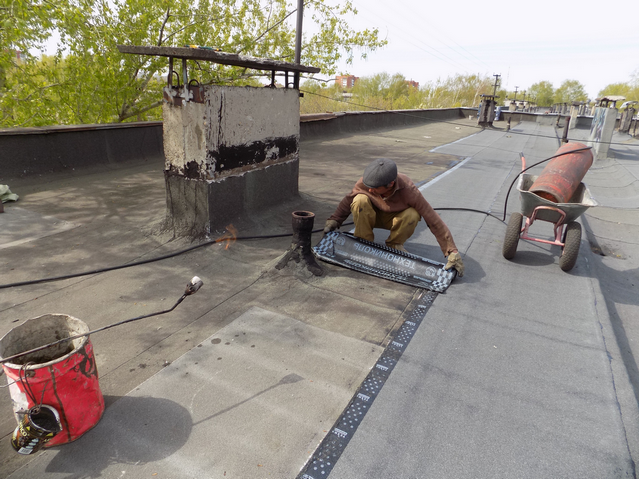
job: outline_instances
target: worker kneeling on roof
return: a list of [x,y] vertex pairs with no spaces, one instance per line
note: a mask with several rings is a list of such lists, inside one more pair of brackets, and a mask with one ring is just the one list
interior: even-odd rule
[[385,246],[401,251],[406,251],[403,245],[413,233],[420,219],[423,218],[436,238],[444,255],[448,260],[445,269],[456,268],[459,277],[463,276],[464,268],[462,260],[449,229],[442,219],[433,209],[412,181],[405,174],[398,174],[397,166],[393,160],[383,158],[375,160],[369,164],[351,192],[343,198],[333,215],[327,221],[323,232],[336,231],[352,212],[355,225],[355,236],[370,241],[374,241],[374,227],[391,230]]

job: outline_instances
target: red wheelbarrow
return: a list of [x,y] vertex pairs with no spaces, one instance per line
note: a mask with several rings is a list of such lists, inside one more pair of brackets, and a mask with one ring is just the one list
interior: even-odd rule
[[[506,231],[502,249],[503,257],[509,260],[514,258],[518,245],[519,239],[560,246],[563,250],[558,264],[563,271],[570,271],[576,264],[581,241],[581,225],[575,221],[588,208],[599,205],[592,197],[588,188],[584,183],[580,183],[571,198],[565,203],[558,203],[548,200],[529,191],[538,176],[522,174],[518,181],[517,188],[520,193],[521,205],[521,213],[515,212],[511,214]],[[548,240],[530,236],[529,228],[537,220],[553,223],[554,231],[554,240]],[[525,159],[522,154],[522,170],[526,170]]]

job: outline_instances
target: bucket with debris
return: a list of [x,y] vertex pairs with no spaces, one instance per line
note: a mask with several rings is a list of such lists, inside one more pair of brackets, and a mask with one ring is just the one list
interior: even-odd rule
[[[44,436],[35,446],[53,446],[74,441],[96,425],[104,412],[104,400],[99,386],[97,369],[89,336],[83,336],[22,356],[3,364],[18,425],[14,436],[18,438],[30,431],[34,437]],[[26,321],[13,329],[0,339],[0,360],[67,338],[88,333],[90,328],[82,321],[66,314],[47,314]],[[27,448],[21,453],[28,454],[36,452]],[[15,440],[14,448],[20,452],[19,445]],[[35,426],[27,430],[25,425]],[[51,418],[56,418],[58,427]],[[25,439],[21,442],[27,444],[29,440]]]

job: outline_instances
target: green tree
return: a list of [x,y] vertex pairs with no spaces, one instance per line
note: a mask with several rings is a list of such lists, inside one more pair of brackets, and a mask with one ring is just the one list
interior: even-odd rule
[[[1,120],[8,114],[20,109],[24,110],[21,116],[25,117],[34,116],[28,113],[26,105],[20,105],[16,100],[20,98],[19,92],[21,81],[33,81],[41,88],[45,86],[41,68],[30,69],[28,78],[19,72],[32,65],[33,59],[29,57],[28,50],[41,47],[49,36],[54,27],[55,13],[56,8],[54,2],[43,0],[38,1],[18,0],[4,0],[0,7],[0,125],[10,126]],[[22,96],[37,101],[37,95],[35,89]],[[7,98],[9,104],[4,104]],[[23,104],[29,103],[27,99]]]
[[408,102],[409,86],[405,77],[399,73],[392,76],[382,90],[382,95],[384,99],[388,101],[391,109],[402,109],[410,108]]
[[14,67],[19,63],[17,53],[26,54],[30,49],[42,46],[51,33],[54,26],[54,18],[55,6],[54,2],[44,0],[38,1],[16,0],[4,0],[0,8],[0,74],[5,73],[8,68]]
[[[54,27],[59,33],[61,39],[53,67],[31,58],[19,66],[4,59],[2,66],[13,79],[10,89],[5,85],[0,94],[0,125],[5,126],[62,123],[92,123],[117,122],[160,117],[163,77],[167,72],[167,58],[119,54],[117,44],[134,45],[180,46],[194,44],[214,47],[226,52],[289,61],[294,58],[294,6],[286,0],[61,0],[55,4],[42,0],[37,4],[47,19],[41,31],[31,34],[29,29],[23,39],[14,27],[12,37],[2,40],[7,48],[37,47]],[[354,31],[345,21],[346,15],[357,12],[349,0],[338,6],[327,5],[324,0],[308,0],[305,9],[305,25],[318,24],[317,33],[305,34],[302,49],[302,63],[320,67],[324,75],[334,75],[336,62],[341,59],[351,62],[357,50],[371,51],[387,43],[378,38],[378,30]],[[255,84],[262,72],[201,62],[190,62],[191,77],[203,83]],[[30,103],[35,94],[46,96],[43,101],[58,104],[56,115],[44,109],[38,117],[30,120],[24,112],[32,107]],[[35,73],[51,82],[47,87],[16,80],[29,78]],[[27,13],[35,2],[12,2],[20,4]]]
[[639,101],[639,68],[633,72],[629,81],[625,83],[615,83],[608,85],[602,90],[599,92],[598,97],[610,95],[617,95],[624,96],[629,101]]
[[575,80],[565,80],[555,92],[554,99],[554,103],[568,103],[584,101],[588,101],[588,96],[585,91],[585,87],[579,82]]
[[608,85],[598,93],[598,97],[611,96],[623,96],[627,98],[631,91],[633,87],[628,83],[614,83]]
[[542,81],[533,84],[532,86],[528,88],[527,95],[530,98],[534,98],[535,103],[539,106],[551,106],[554,102],[554,97],[555,93],[554,88],[551,82],[547,81]]
[[481,101],[481,95],[492,95],[494,89],[491,78],[474,75],[457,75],[444,80],[438,79],[437,81],[428,83],[424,88],[424,102],[422,106],[426,108],[474,107],[476,107]]
[[328,84],[319,82],[314,80],[307,80],[302,84],[300,89],[304,96],[300,98],[300,114],[323,113],[341,111],[359,110],[361,107],[353,102],[349,96],[345,97],[341,85],[333,83]]
[[628,101],[639,101],[639,81],[632,81],[624,83],[615,83],[608,85],[598,93],[598,98],[606,96],[623,96]]
[[398,73],[393,75],[383,72],[371,76],[360,78],[355,84],[352,90],[353,100],[360,108],[364,106],[374,109],[403,109],[418,108],[422,100],[423,95],[419,89],[410,85],[404,76]]
[[29,125],[38,126],[50,123],[50,119],[62,117],[62,107],[56,88],[60,84],[58,79],[61,72],[61,66],[55,57],[44,56],[39,61],[29,58],[14,65],[7,66],[7,73],[4,84],[0,91],[0,123],[9,126],[25,126]]

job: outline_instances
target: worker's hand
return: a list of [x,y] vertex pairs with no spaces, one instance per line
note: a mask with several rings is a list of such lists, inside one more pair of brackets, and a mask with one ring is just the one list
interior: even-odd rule
[[464,266],[459,252],[453,252],[448,255],[448,261],[445,267],[446,270],[449,270],[451,268],[455,268],[459,277],[462,277],[464,273]]
[[333,231],[339,228],[339,223],[335,220],[328,219],[326,222],[324,230],[324,233],[329,233],[327,232]]

